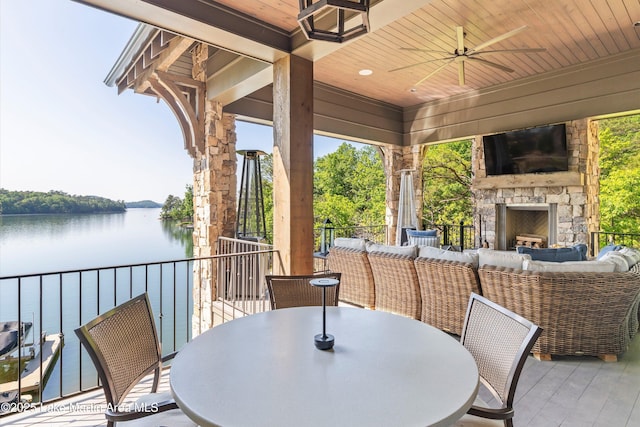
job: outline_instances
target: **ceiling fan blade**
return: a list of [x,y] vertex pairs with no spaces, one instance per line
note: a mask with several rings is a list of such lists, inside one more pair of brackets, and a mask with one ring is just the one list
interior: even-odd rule
[[468,51],[470,53],[477,52],[491,45],[504,40],[513,36],[527,29],[526,25],[515,29],[487,41],[476,46]]
[[494,62],[489,61],[473,56],[472,57],[468,57],[467,59],[480,62],[482,63],[509,73],[514,72],[514,70],[510,68]]
[[464,54],[465,50],[464,43],[464,31],[462,26],[457,26],[456,29],[457,49],[457,53],[460,55]]
[[491,50],[479,52],[474,52],[466,56],[479,55],[495,54],[512,53],[527,53],[546,52],[547,49],[543,48],[522,48],[520,49],[515,49],[495,50]]
[[447,60],[452,59],[450,58],[437,58],[439,59],[434,59],[420,62],[409,65],[389,70],[388,72],[393,72],[402,70],[406,69],[425,64],[438,61]]
[[417,86],[421,84],[421,83],[434,75],[439,72],[443,69],[449,64],[454,61],[455,58],[451,58],[453,59],[450,59],[444,64],[440,66],[435,70],[417,82],[414,86]]
[[412,51],[428,53],[433,53],[449,55],[452,53],[450,52],[438,50],[432,50],[417,48],[405,48],[401,47],[400,50]]
[[460,86],[464,86],[465,84],[465,78],[464,61],[458,61],[458,74],[459,84]]

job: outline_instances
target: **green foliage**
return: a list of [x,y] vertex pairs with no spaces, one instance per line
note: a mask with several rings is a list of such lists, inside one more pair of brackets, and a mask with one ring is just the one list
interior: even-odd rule
[[385,218],[385,189],[386,181],[382,162],[375,147],[369,146],[358,149],[346,143],[342,143],[336,151],[316,160],[314,171],[314,205],[315,227],[320,227],[325,219],[329,218],[335,227],[346,227],[356,225],[384,224]]
[[263,198],[265,213],[265,228],[267,231],[267,235],[270,236],[273,234],[273,155],[271,154],[260,157],[260,163],[263,188]]
[[470,188],[471,182],[471,157],[472,141],[466,140],[429,146],[423,162],[424,197],[423,214],[423,221],[427,224],[458,224],[461,220],[466,224],[470,224],[472,220],[472,197]]
[[599,136],[600,140],[600,202],[601,230],[609,232],[624,233],[640,233],[640,114],[610,119],[601,120],[599,124],[600,128]]
[[0,188],[0,214],[30,214],[91,213],[104,213],[123,212],[127,210],[123,201],[116,201],[96,196],[82,196],[72,195],[59,191],[40,192],[28,191],[11,191]]
[[[358,149],[344,142],[335,152],[316,159],[314,167],[314,227],[320,228],[325,219],[329,218],[335,227],[346,227],[358,225],[384,224],[385,206],[385,178],[382,163],[375,147],[366,147]],[[260,157],[267,236],[273,235],[273,159],[272,154]]]
[[160,218],[176,220],[184,222],[193,222],[193,185],[186,185],[184,199],[171,195],[169,195],[161,209]]
[[162,204],[149,200],[141,200],[143,201],[130,202],[126,202],[126,204],[125,204],[127,208],[161,208]]

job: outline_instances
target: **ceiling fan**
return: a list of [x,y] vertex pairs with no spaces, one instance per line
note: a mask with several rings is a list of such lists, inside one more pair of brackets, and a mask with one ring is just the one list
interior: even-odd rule
[[478,45],[470,49],[464,46],[464,40],[465,34],[462,26],[457,26],[456,30],[457,48],[452,52],[422,49],[418,48],[399,48],[403,50],[442,54],[447,55],[441,58],[433,59],[390,70],[390,72],[398,71],[432,62],[441,61],[446,61],[443,64],[417,82],[414,86],[417,86],[440,71],[453,62],[458,63],[458,78],[460,87],[465,84],[465,70],[464,63],[468,60],[493,67],[509,73],[515,71],[506,66],[481,58],[480,55],[490,55],[512,53],[530,53],[547,51],[543,48],[528,48],[493,50],[484,50],[489,46],[514,36],[527,29],[526,25],[503,34]]

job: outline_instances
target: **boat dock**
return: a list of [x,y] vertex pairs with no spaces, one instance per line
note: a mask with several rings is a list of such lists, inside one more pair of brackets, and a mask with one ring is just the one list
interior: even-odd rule
[[[45,383],[59,355],[63,342],[63,338],[59,333],[43,336],[39,349],[41,350],[28,363],[21,375],[20,382],[20,393],[38,391],[41,379]],[[7,393],[18,390],[18,380],[0,384],[0,394]]]

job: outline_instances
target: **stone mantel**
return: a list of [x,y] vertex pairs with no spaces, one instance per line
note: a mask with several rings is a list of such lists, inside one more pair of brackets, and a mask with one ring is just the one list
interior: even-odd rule
[[527,174],[490,176],[479,178],[475,178],[472,183],[472,189],[482,190],[487,189],[512,188],[548,187],[561,186],[580,186],[584,185],[585,179],[584,174],[576,171],[568,171],[564,172],[536,173]]

